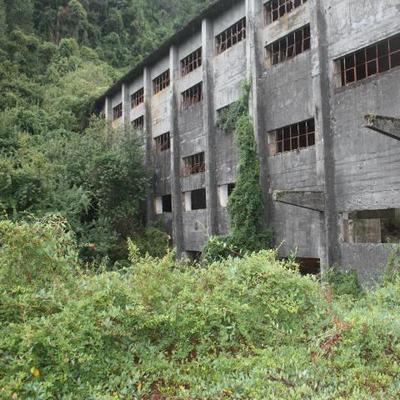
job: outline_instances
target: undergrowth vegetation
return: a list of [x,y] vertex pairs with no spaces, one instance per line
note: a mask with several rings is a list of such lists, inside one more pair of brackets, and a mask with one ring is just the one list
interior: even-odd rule
[[96,271],[79,262],[73,236],[63,219],[55,217],[28,223],[0,221],[0,398],[9,399],[267,399],[386,399],[398,399],[400,395],[400,282],[398,275],[383,286],[350,300],[336,295],[330,286],[321,287],[315,278],[300,276],[291,261],[277,261],[274,251],[265,251],[240,258],[228,258],[200,268],[174,262],[172,253],[162,258],[143,257],[133,241],[129,242],[130,265],[117,271],[108,271],[101,267]]

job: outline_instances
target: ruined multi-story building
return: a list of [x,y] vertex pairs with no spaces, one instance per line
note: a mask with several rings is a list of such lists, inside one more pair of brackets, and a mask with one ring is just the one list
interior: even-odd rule
[[148,167],[154,170],[153,195],[148,207],[150,219],[161,215],[170,229],[179,252],[194,255],[200,252],[209,236],[228,232],[229,224],[226,208],[228,197],[235,184],[237,157],[233,136],[217,129],[218,114],[239,98],[242,83],[247,80],[251,85],[251,110],[260,160],[266,224],[273,227],[282,257],[295,250],[304,267],[312,269],[320,265],[335,265],[356,269],[363,280],[372,279],[381,274],[388,255],[400,237],[400,124],[396,117],[400,118],[400,0],[220,0],[204,11],[107,91],[98,102],[109,122],[144,130]]

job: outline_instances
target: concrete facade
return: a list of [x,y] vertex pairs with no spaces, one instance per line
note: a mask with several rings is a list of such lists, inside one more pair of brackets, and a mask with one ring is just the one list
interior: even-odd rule
[[[128,124],[143,114],[147,145],[147,165],[154,171],[153,194],[148,203],[149,219],[157,218],[160,214],[173,235],[179,253],[200,253],[209,235],[228,233],[229,223],[226,207],[229,184],[235,183],[237,158],[233,135],[222,132],[217,127],[218,111],[239,99],[242,82],[251,82],[251,109],[259,151],[266,223],[273,227],[282,257],[295,251],[300,259],[320,259],[322,265],[336,265],[346,269],[355,269],[364,282],[372,281],[380,276],[396,238],[390,243],[348,243],[344,239],[348,214],[358,211],[400,209],[400,141],[367,128],[364,117],[370,113],[400,119],[400,68],[393,54],[391,68],[350,84],[341,82],[340,58],[400,34],[400,0],[321,0],[295,1],[289,11],[274,21],[265,21],[266,8],[273,3],[260,0],[220,0],[196,18],[116,84],[98,102],[108,120],[112,120],[114,107],[123,102],[123,115],[120,123]],[[311,41],[309,48],[281,62],[271,65],[267,46],[309,25]],[[274,151],[273,146],[280,129],[311,120],[315,124],[313,144],[290,151]],[[216,37],[242,19],[246,18],[246,37],[219,54],[216,49]],[[205,171],[187,175],[181,173],[185,158],[204,152]],[[200,47],[202,52],[202,65],[182,77],[181,61]],[[182,108],[182,93],[202,82],[202,100],[186,108]],[[206,208],[191,210],[192,192],[206,188],[207,198]],[[169,69],[170,85],[158,93],[153,92],[153,80]],[[160,153],[155,150],[155,139],[166,132],[170,133],[170,148]],[[144,103],[132,109],[129,96],[144,87]],[[172,194],[172,213],[163,213],[161,198]],[[382,226],[395,223],[382,218]],[[398,45],[394,38],[389,46]]]

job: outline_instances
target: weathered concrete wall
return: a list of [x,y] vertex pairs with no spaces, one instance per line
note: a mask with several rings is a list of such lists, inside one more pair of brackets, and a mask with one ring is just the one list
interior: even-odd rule
[[[355,268],[364,282],[372,282],[382,273],[390,248],[384,244],[356,244],[344,243],[340,233],[342,229],[341,213],[362,210],[400,208],[400,142],[365,128],[364,116],[369,113],[400,118],[400,67],[345,87],[338,87],[336,59],[400,32],[400,0],[362,1],[344,0],[311,0],[274,22],[265,25],[261,10],[263,2],[259,0],[220,1],[227,4],[220,14],[207,17],[167,54],[148,66],[153,79],[169,68],[175,68],[172,86],[156,95],[150,94],[149,106],[142,105],[130,111],[130,121],[143,114],[151,116],[151,138],[171,131],[172,149],[151,157],[155,173],[154,194],[158,196],[173,193],[174,214],[165,216],[167,227],[173,225],[175,238],[182,251],[200,251],[210,233],[227,233],[229,229],[226,201],[222,205],[217,191],[236,180],[237,154],[232,133],[225,133],[216,128],[218,110],[239,99],[241,84],[248,78],[252,84],[251,104],[259,150],[266,216],[274,228],[281,255],[286,256],[295,250],[300,258],[320,258],[323,262],[339,260],[343,269]],[[298,151],[274,154],[268,144],[270,131],[315,118],[315,145]],[[311,49],[285,62],[272,66],[268,63],[265,46],[306,25],[311,24]],[[316,191],[323,193],[326,212],[314,211],[272,201],[272,193],[277,190]],[[215,36],[247,15],[248,37],[220,54],[216,55]],[[112,117],[112,107],[121,102],[122,93],[130,95],[144,85],[144,77],[139,75],[106,100],[105,110],[108,118]],[[206,172],[182,177],[183,158],[200,152],[205,152]],[[200,47],[203,49],[203,66],[185,76],[180,76],[179,61]],[[184,209],[184,199],[190,191],[207,188],[207,210],[189,211]],[[181,93],[199,82],[205,87],[203,102],[181,110]]]
[[[358,82],[348,87],[334,87],[331,96],[332,117],[334,134],[334,152],[336,176],[335,188],[338,212],[361,210],[371,210],[391,208],[400,208],[400,142],[365,129],[364,116],[369,113],[400,117],[400,69],[394,69]],[[324,1],[328,20],[329,59],[334,60],[343,55],[377,42],[399,32],[400,1],[381,1],[377,2],[365,1],[354,2],[346,0],[336,2]],[[382,273],[391,247],[383,244],[340,244],[342,267],[356,269],[363,281],[373,282]],[[331,62],[331,75],[335,74],[335,63]],[[341,224],[340,213],[337,222]]]

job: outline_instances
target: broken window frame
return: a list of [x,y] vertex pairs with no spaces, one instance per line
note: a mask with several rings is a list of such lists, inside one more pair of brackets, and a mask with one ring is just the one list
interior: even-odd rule
[[188,89],[181,93],[181,110],[185,110],[191,107],[196,104],[200,103],[203,99],[203,86],[202,82],[201,82],[197,84]]
[[140,89],[131,95],[131,109],[133,109],[137,107],[141,104],[144,103],[144,88],[142,88]]
[[304,26],[269,44],[265,47],[270,66],[276,65],[282,63],[295,57],[311,49],[311,30],[310,23]]
[[202,47],[200,47],[186,57],[181,60],[181,76],[184,77],[198,68],[202,65]]
[[183,158],[183,164],[182,175],[183,177],[187,177],[196,174],[205,172],[205,154],[204,152],[200,152],[193,155],[189,156]]
[[153,93],[154,95],[160,92],[170,86],[170,70],[168,69],[153,80]]
[[[191,191],[191,211],[196,211],[203,210],[207,209],[207,193],[205,188],[195,190]],[[202,197],[194,197],[198,195]]]
[[315,145],[315,120],[313,118],[307,120],[280,128],[270,133],[271,138],[272,136],[271,151],[272,155],[276,155],[293,151],[298,151]]
[[348,54],[336,60],[337,70],[337,78],[338,86],[344,87],[349,86],[373,76],[389,71],[400,66],[400,33]]
[[307,0],[271,0],[264,4],[263,8],[264,12],[264,20],[265,26],[280,19],[285,15],[290,13],[297,8],[301,6],[307,2]]
[[216,49],[216,53],[217,55],[221,54],[238,43],[246,39],[246,17],[243,17],[238,21],[234,24],[219,34],[215,37]]
[[131,122],[132,126],[135,131],[143,131],[144,129],[144,117],[143,115],[135,119]]
[[122,118],[123,112],[123,106],[122,102],[120,103],[114,107],[113,108],[113,121],[115,121],[121,118]]
[[154,139],[155,143],[156,154],[157,152],[158,154],[168,150],[171,148],[171,143],[170,132],[167,132],[159,136]]

